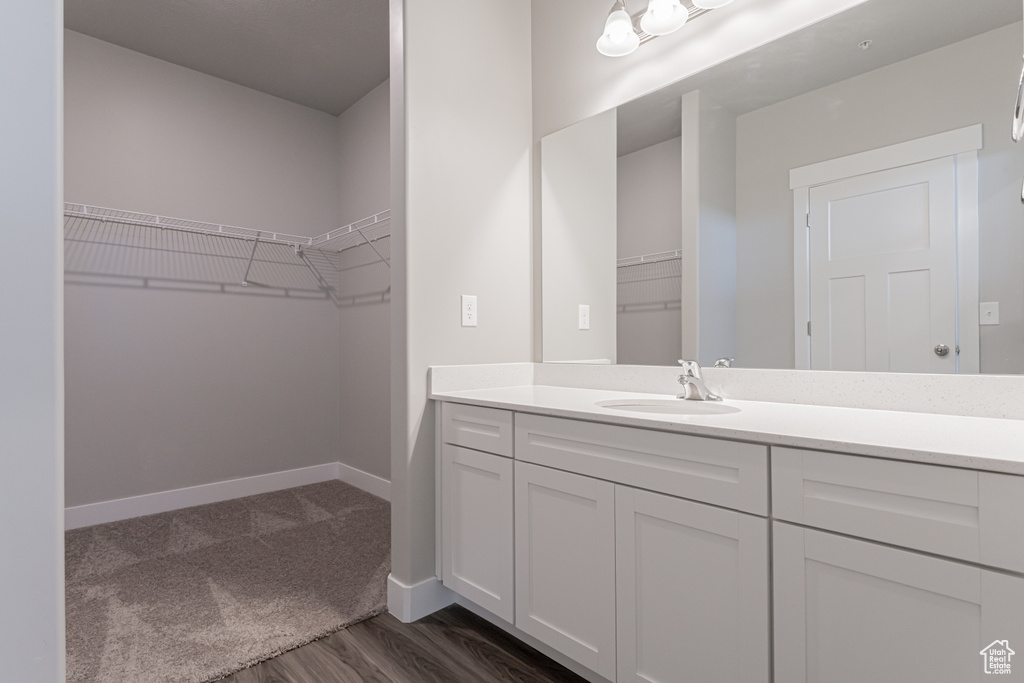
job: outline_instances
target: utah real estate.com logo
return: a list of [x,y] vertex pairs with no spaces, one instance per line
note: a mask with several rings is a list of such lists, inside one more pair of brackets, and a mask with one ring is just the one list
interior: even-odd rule
[[984,674],[1011,674],[1011,658],[1015,653],[1009,646],[1007,640],[996,640],[979,652],[984,657]]

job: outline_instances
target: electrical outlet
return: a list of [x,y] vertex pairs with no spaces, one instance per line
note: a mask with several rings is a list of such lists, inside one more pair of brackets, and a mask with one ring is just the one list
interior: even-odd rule
[[474,295],[461,295],[462,327],[476,327],[478,318],[477,311],[477,297]]
[[999,302],[984,302],[980,304],[980,316],[979,325],[999,325]]
[[590,305],[580,304],[579,307],[579,330],[590,330]]

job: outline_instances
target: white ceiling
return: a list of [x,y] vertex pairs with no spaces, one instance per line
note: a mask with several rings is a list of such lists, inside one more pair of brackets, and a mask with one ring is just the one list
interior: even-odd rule
[[336,116],[389,77],[389,27],[388,0],[65,0],[65,26],[69,29],[173,63],[292,101]]
[[[680,96],[697,89],[737,115],[749,112],[1021,20],[1022,6],[1020,0],[869,0],[842,13],[622,106],[618,110],[618,152],[620,156],[678,136],[681,128]],[[682,30],[700,31],[700,18]],[[857,44],[864,40],[873,40],[869,50],[861,50]]]

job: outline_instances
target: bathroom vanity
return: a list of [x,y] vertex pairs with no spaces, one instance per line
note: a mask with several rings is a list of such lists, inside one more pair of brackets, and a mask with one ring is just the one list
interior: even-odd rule
[[558,386],[527,385],[432,392],[438,404],[439,568],[444,585],[506,623],[610,681],[792,682],[979,681],[994,671],[1009,680],[1024,680],[1024,649],[1018,664],[1011,650],[1024,644],[1024,421],[735,400],[722,403],[729,411],[708,412],[701,401],[676,401],[672,396]]

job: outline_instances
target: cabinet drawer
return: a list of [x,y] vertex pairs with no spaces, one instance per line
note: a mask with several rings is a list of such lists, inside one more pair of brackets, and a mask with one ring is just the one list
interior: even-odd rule
[[805,450],[776,447],[772,449],[773,510],[775,518],[914,549],[1017,571],[1024,571],[1024,535],[1019,532],[1024,519],[1024,477]]
[[444,402],[442,406],[442,442],[509,457],[513,456],[513,412],[503,410]]
[[767,447],[763,446],[626,427],[531,415],[519,414],[516,420],[516,459],[580,473],[620,483],[766,516],[768,506]]

